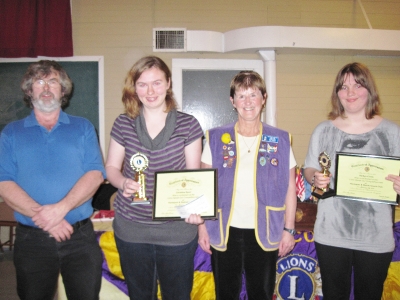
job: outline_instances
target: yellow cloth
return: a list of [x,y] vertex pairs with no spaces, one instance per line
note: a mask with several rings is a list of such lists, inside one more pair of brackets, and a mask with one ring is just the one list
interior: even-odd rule
[[392,262],[390,265],[387,278],[384,284],[384,288],[382,298],[382,300],[389,300],[400,299],[400,262]]
[[101,248],[103,252],[109,269],[111,273],[118,277],[122,279],[124,279],[120,263],[120,259],[119,254],[116,247],[114,236],[114,232],[110,231],[106,232],[105,232],[101,235],[99,243]]
[[215,294],[215,289],[214,280],[212,272],[207,272],[195,271],[194,273],[194,277],[193,288],[191,294],[191,300],[214,300],[216,299]]
[[400,221],[400,207],[396,206],[395,208],[395,212],[394,223],[396,223]]

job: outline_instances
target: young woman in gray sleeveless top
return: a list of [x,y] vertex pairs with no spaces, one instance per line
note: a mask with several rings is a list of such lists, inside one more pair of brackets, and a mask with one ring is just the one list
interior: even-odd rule
[[[392,255],[395,246],[394,242],[392,225],[392,209],[390,205],[377,203],[349,200],[338,197],[330,197],[319,200],[317,217],[314,230],[317,253],[321,272],[324,300],[330,300],[349,299],[351,289],[352,273],[354,273],[354,295],[356,300],[380,300]],[[373,78],[367,67],[359,63],[353,63],[345,66],[340,70],[336,78],[331,98],[332,109],[328,116],[329,120],[323,122],[317,126],[312,135],[305,163],[305,174],[307,181],[313,184],[318,188],[329,186],[334,189],[335,167],[335,160],[336,152],[341,152],[393,156],[400,156],[400,126],[380,117],[380,101]],[[330,177],[323,177],[319,163],[319,154],[325,151],[331,158]],[[400,193],[399,183],[400,177],[388,174],[387,180],[393,181],[395,192]]]

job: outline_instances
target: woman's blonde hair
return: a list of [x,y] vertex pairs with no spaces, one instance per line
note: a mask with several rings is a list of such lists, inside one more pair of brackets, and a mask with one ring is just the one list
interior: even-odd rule
[[134,118],[139,115],[140,109],[143,105],[137,95],[135,85],[137,81],[140,77],[144,71],[153,68],[157,68],[164,73],[166,79],[170,84],[166,94],[166,112],[176,108],[177,106],[176,102],[173,96],[172,87],[171,73],[168,67],[163,60],[155,56],[148,56],[140,59],[134,64],[128,73],[125,81],[125,85],[123,89],[122,101],[125,107],[125,111],[129,117]]
[[338,96],[338,92],[342,87],[344,82],[349,74],[353,75],[356,82],[368,90],[368,100],[367,104],[365,108],[365,115],[367,119],[371,119],[376,115],[381,115],[381,108],[380,97],[379,97],[374,79],[368,67],[360,63],[355,62],[345,65],[338,73],[336,78],[331,96],[331,110],[328,115],[328,119],[333,120],[340,116],[340,117],[345,118],[345,112],[343,107]]

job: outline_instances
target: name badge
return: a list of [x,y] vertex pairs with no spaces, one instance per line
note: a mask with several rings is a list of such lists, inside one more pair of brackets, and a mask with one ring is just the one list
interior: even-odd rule
[[279,137],[272,136],[266,135],[262,135],[262,141],[272,143],[278,143],[279,141]]

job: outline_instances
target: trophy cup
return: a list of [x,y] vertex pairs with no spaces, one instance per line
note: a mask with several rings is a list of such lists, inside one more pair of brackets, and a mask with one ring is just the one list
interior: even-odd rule
[[145,175],[143,172],[147,168],[149,164],[148,159],[145,155],[139,152],[132,156],[130,160],[130,164],[131,168],[135,171],[135,176],[134,180],[138,182],[141,186],[139,190],[133,195],[133,200],[131,204],[131,205],[144,204],[148,204],[151,202],[147,200],[146,196],[146,192]]
[[[319,163],[322,169],[321,171],[325,177],[329,177],[330,174],[329,169],[331,165],[331,160],[329,155],[325,152],[321,152],[319,156]],[[312,195],[317,198],[320,199],[324,199],[335,195],[335,191],[329,188],[329,183],[326,187],[320,188],[313,186],[314,191],[313,189]]]

